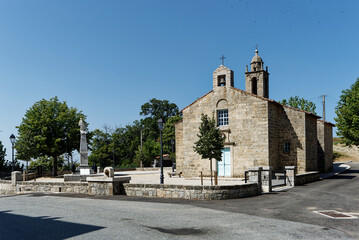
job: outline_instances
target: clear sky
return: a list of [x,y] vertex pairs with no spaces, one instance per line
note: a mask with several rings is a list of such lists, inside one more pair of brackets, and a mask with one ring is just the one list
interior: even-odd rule
[[358,17],[359,1],[294,1],[289,0],[277,1],[239,1],[183,0],[179,1],[157,0],[129,1],[53,0],[0,0],[0,132],[0,137],[7,149],[9,160],[11,154],[10,133],[18,134],[15,126],[19,125],[26,111],[37,101],[57,96],[71,106],[83,111],[90,125],[90,131],[107,124],[113,126],[124,126],[139,118],[140,106],[152,98],[166,99],[177,104],[180,110],[212,89],[212,73],[221,63],[220,57],[223,53],[226,57],[224,65],[235,71],[235,87],[244,89],[244,71],[254,55],[255,45],[259,45],[259,54],[269,68],[269,97],[277,101],[297,95],[316,103],[318,116],[323,114],[320,95],[327,94],[326,109],[327,120],[334,122],[335,108],[342,90],[350,87],[359,75],[359,22]]

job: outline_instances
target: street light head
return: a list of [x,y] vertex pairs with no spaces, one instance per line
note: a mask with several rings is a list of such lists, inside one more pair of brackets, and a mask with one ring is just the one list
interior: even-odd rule
[[13,134],[11,134],[10,139],[11,143],[14,144],[16,139],[15,135]]
[[175,144],[175,140],[173,139],[171,139],[171,144],[174,145]]
[[158,126],[161,131],[164,129],[164,124],[162,118],[161,118],[159,119],[158,120]]

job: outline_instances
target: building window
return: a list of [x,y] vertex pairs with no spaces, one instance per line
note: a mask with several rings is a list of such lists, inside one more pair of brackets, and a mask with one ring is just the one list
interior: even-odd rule
[[283,148],[284,152],[285,153],[290,153],[290,142],[285,142],[284,145],[284,150]]
[[218,110],[218,126],[223,126],[228,125],[229,120],[228,117],[228,111],[227,109],[225,110]]

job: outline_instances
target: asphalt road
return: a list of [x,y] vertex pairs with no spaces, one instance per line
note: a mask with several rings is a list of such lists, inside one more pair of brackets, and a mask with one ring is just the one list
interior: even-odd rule
[[175,199],[160,199],[138,198],[122,196],[106,197],[96,197],[84,195],[64,194],[45,194],[41,193],[0,197],[0,239],[125,239],[265,239],[359,239],[359,219],[343,220],[337,220],[325,217],[312,211],[319,210],[337,210],[341,212],[359,214],[359,164],[352,164],[352,169],[347,172],[335,177],[288,190],[283,192],[262,195],[257,197],[241,199],[216,201],[195,201]]

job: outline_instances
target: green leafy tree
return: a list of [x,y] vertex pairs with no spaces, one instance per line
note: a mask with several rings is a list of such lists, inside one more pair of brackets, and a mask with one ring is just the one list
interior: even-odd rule
[[[158,118],[163,118],[166,124],[163,132],[164,136],[164,152],[171,152],[170,140],[174,135],[174,128],[173,123],[179,119],[177,105],[166,100],[158,100],[154,98],[142,105],[140,115],[147,116],[143,119],[137,120],[125,127],[119,127],[109,131],[109,126],[103,130],[97,129],[91,133],[94,135],[90,144],[91,154],[89,157],[89,163],[91,164],[95,163],[99,166],[103,167],[112,165],[113,161],[113,156],[115,156],[115,160],[116,166],[123,167],[130,167],[139,166],[141,160],[145,166],[149,166],[151,161],[161,153],[158,149],[160,135],[157,122]],[[143,148],[141,153],[141,134],[142,136]]]
[[7,168],[6,159],[5,161],[6,153],[6,148],[4,148],[4,144],[3,146],[2,141],[0,141],[0,170],[5,170]]
[[311,113],[316,114],[315,110],[316,108],[315,104],[312,101],[306,100],[303,98],[299,98],[299,96],[294,96],[296,97],[291,97],[287,100],[285,99],[281,101],[278,102],[282,104],[283,105],[285,105],[300,109]]
[[163,122],[166,123],[170,117],[178,115],[179,113],[177,105],[173,103],[171,103],[167,100],[160,100],[153,98],[148,102],[142,105],[140,115],[148,117],[141,120],[143,128],[144,134],[145,139],[149,138],[153,139],[157,139],[161,136],[159,136],[158,122],[157,122],[159,118],[162,118]]
[[195,142],[194,151],[201,155],[202,159],[210,159],[211,186],[213,182],[212,179],[212,159],[216,159],[218,161],[222,161],[222,150],[224,146],[224,140],[225,140],[216,124],[214,117],[210,118],[206,115],[202,114],[201,119],[201,124],[199,128],[199,132],[198,136],[199,140]]
[[335,119],[337,128],[338,129],[337,134],[343,137],[343,141],[345,144],[350,146],[353,145],[359,146],[359,78],[357,78],[356,82],[352,85],[350,89],[343,90],[340,99],[336,108],[336,112],[337,116]]
[[154,98],[149,101],[149,102],[142,105],[140,115],[147,116],[149,115],[157,121],[160,118],[162,118],[164,122],[167,122],[168,118],[172,116],[178,115],[179,111],[177,105],[173,103],[171,103],[167,100],[158,100]]
[[[33,169],[38,167],[41,166],[44,172],[45,171],[52,171],[54,162],[52,157],[44,156],[40,156],[40,157],[30,162],[30,164],[29,169]],[[60,171],[61,172],[65,170],[69,170],[68,166],[65,164],[65,160],[63,156],[59,156],[58,159],[57,163],[57,167]]]
[[148,139],[143,143],[143,147],[141,152],[141,146],[139,146],[137,151],[136,152],[135,160],[136,159],[138,163],[141,158],[142,161],[144,166],[150,166],[151,162],[158,156],[160,155],[160,143],[154,140],[150,139]]
[[42,99],[34,104],[26,113],[22,120],[21,124],[17,127],[19,132],[19,136],[17,141],[16,148],[20,155],[25,160],[31,158],[37,158],[41,156],[48,156],[53,158],[53,176],[57,176],[58,157],[63,154],[71,152],[74,150],[79,148],[80,140],[80,133],[78,124],[81,117],[83,119],[86,125],[88,125],[85,121],[85,116],[75,108],[69,107],[67,106],[66,102],[60,102],[57,97],[55,97],[48,100]]
[[182,116],[178,115],[176,115],[171,117],[170,117],[166,123],[165,124],[163,132],[163,151],[166,153],[171,153],[172,151],[171,141],[172,139],[175,140],[175,123],[176,123],[182,119]]
[[112,149],[113,147],[111,134],[107,131],[102,131],[98,129],[97,129],[93,131],[93,137],[91,141],[90,150],[91,148],[91,153],[89,157],[89,160],[90,164],[94,164],[94,163],[102,168],[109,166],[112,166],[112,157],[113,151]]
[[17,150],[16,155],[17,159],[23,160],[26,161],[26,168],[28,168],[28,163],[31,159],[31,156],[36,156],[36,150],[37,149],[33,148],[34,144],[31,134],[32,133],[28,130],[24,130],[23,134],[19,136],[18,141],[16,141],[15,146],[15,147]]

